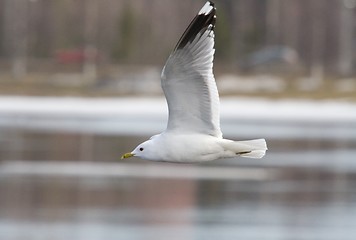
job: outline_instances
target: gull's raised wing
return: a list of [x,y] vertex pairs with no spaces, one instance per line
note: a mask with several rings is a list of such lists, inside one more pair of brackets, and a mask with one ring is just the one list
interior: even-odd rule
[[169,110],[169,115],[167,131],[193,132],[197,133],[207,134],[218,137],[223,137],[220,129],[219,110],[219,97],[212,69],[213,68],[214,46],[214,27],[216,18],[214,4],[208,1],[199,12],[190,24],[178,42],[174,50],[169,57],[162,72],[161,81],[162,86],[167,102]]

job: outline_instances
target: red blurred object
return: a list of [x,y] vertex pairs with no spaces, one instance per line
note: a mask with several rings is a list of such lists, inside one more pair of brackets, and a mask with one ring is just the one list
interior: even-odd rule
[[55,59],[60,63],[65,64],[69,64],[82,63],[86,61],[95,61],[98,59],[98,55],[97,50],[93,48],[88,48],[90,49],[68,49],[58,50],[55,55]]

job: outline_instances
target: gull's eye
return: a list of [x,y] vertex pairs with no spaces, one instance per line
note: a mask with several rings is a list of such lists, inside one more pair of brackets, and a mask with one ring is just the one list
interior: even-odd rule
[[141,148],[138,149],[141,151],[143,151],[145,149],[141,147]]

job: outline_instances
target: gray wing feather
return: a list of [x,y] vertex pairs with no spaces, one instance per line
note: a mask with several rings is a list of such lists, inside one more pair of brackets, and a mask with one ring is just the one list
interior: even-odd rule
[[[161,80],[162,88],[166,97],[169,110],[169,115],[167,131],[195,132],[212,135],[218,137],[222,137],[219,118],[219,97],[212,69],[213,68],[214,46],[214,34],[213,30],[215,22],[215,9],[211,2],[207,2],[199,13],[193,20],[179,41],[176,47],[168,59],[162,73]],[[210,12],[203,12],[204,9]]]

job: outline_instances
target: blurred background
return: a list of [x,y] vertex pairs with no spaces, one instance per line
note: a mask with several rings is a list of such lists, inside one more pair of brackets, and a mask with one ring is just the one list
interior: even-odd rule
[[356,0],[289,0],[216,0],[217,16],[214,71],[221,98],[221,125],[225,138],[235,139],[266,138],[269,150],[263,159],[225,159],[197,165],[146,162],[138,159],[120,161],[120,156],[151,136],[166,129],[167,108],[160,86],[160,72],[170,52],[189,23],[206,1],[196,0],[166,1],[148,0],[0,0],[0,240],[73,239],[79,240],[116,239],[222,239],[304,240],[353,239],[356,234],[356,75],[355,67]]

